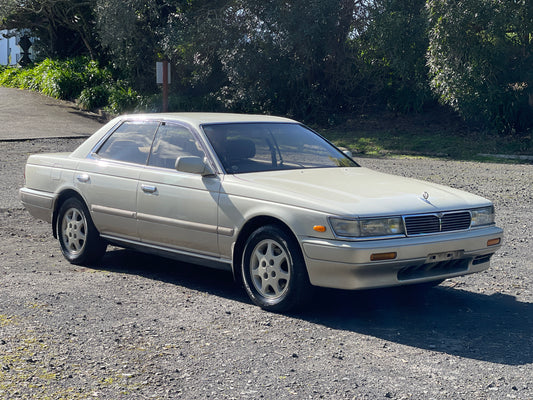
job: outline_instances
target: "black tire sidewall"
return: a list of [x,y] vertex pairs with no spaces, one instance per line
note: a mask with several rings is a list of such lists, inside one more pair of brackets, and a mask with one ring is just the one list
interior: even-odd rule
[[[78,265],[86,264],[96,261],[101,258],[105,250],[105,245],[92,221],[89,211],[85,204],[77,198],[73,197],[64,201],[61,206],[58,213],[57,226],[58,237],[63,255],[70,263]],[[65,213],[72,208],[77,209],[84,216],[86,223],[86,237],[85,244],[82,251],[80,253],[76,254],[71,253],[66,247],[63,238],[62,224]]]
[[[245,245],[242,258],[242,278],[246,291],[253,303],[266,310],[276,312],[283,312],[296,309],[305,303],[309,297],[310,287],[309,280],[302,253],[297,241],[289,234],[275,225],[267,225],[258,229],[251,234]],[[288,289],[284,295],[274,299],[266,298],[257,291],[251,280],[250,262],[251,256],[257,244],[266,239],[271,239],[276,241],[283,249],[287,254],[290,260],[290,279],[288,283]]]

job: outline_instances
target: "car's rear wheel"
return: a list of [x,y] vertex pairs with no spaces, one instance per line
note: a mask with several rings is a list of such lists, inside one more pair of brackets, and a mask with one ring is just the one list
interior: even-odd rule
[[269,225],[260,228],[253,232],[246,243],[243,254],[242,265],[242,275],[245,288],[252,301],[263,309],[275,312],[283,312],[296,309],[304,304],[309,299],[312,289],[309,280],[304,260],[299,245],[292,235],[273,225]]
[[102,239],[93,223],[88,210],[84,203],[76,198],[69,198],[60,206],[58,217],[58,237],[61,247],[62,252],[66,259],[73,264],[79,265],[92,263],[98,261],[104,254],[107,246],[106,242]]

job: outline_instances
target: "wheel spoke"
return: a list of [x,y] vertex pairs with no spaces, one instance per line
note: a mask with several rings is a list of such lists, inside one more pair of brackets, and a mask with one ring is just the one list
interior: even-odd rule
[[288,276],[288,265],[289,261],[286,256],[287,255],[283,254],[273,258],[274,261],[273,268],[279,275]]
[[265,239],[257,244],[252,254],[250,262],[250,270],[253,284],[261,295],[268,298],[277,298],[285,293],[290,277],[290,258],[286,252],[277,241],[270,239]]
[[68,251],[74,254],[81,252],[83,250],[86,240],[86,220],[83,214],[75,208],[71,208],[65,213],[62,224],[62,234],[65,247]]
[[254,253],[254,260],[259,263],[261,262],[259,261],[265,258],[265,253],[263,249],[261,248],[256,248],[255,252]]

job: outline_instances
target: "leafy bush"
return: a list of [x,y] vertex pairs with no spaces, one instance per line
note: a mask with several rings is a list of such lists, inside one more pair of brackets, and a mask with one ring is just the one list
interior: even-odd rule
[[89,87],[82,90],[77,100],[77,103],[80,108],[87,110],[91,110],[95,109],[100,108],[107,105],[109,98],[110,93],[108,87],[100,85],[99,86]]
[[83,80],[81,74],[71,66],[69,61],[58,61],[47,59],[34,68],[34,79],[38,80],[38,85],[42,93],[51,97],[70,100],[75,99],[83,89]]
[[138,93],[130,88],[125,88],[121,86],[115,86],[111,88],[108,99],[108,103],[106,109],[108,111],[112,114],[119,114],[123,113],[127,111],[133,111],[139,106],[143,104],[143,97]]
[[18,82],[19,72],[17,68],[9,67],[3,70],[0,75],[0,85],[10,87],[19,87]]
[[377,99],[385,102],[389,109],[404,113],[422,111],[424,107],[435,101],[427,77],[428,71],[425,55],[428,47],[427,24],[427,14],[425,8],[426,0],[380,0],[369,3],[369,15],[371,22],[360,39],[361,56],[366,65],[364,72],[368,77],[368,81],[373,83],[368,94],[375,92]]
[[73,59],[63,60],[46,59],[32,67],[27,68],[11,67],[0,67],[0,85],[41,92],[45,95],[59,99],[76,100],[80,107],[87,110],[92,110],[105,107],[109,112],[115,114],[134,110],[142,100],[140,95],[127,86],[124,82],[115,82],[111,69],[100,67],[97,61],[91,60],[86,57],[78,57]]

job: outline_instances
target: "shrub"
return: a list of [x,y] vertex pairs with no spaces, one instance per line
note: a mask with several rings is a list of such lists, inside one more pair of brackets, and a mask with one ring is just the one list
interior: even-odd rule
[[133,110],[146,102],[140,94],[133,90],[124,82],[114,80],[113,71],[108,68],[99,66],[98,62],[85,57],[78,57],[73,59],[59,60],[46,59],[34,66],[25,68],[0,66],[0,85],[5,86],[37,91],[54,98],[69,100],[76,100],[80,108],[88,110],[105,107],[110,113],[115,114]]
[[115,86],[111,88],[108,100],[108,104],[106,110],[112,114],[120,114],[125,112],[134,110],[143,103],[143,97],[138,93],[130,88],[126,88],[119,86]]
[[33,68],[34,77],[42,93],[51,97],[69,100],[72,100],[78,97],[84,87],[83,76],[74,67],[73,63],[69,60],[63,61],[59,61],[48,59],[45,60]]
[[108,102],[110,95],[109,89],[105,86],[99,85],[100,86],[89,87],[82,90],[80,95],[77,100],[77,103],[79,107],[85,110],[92,110],[106,106]]
[[9,67],[3,70],[0,76],[0,85],[8,87],[18,87],[19,75],[19,71],[17,68]]

